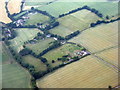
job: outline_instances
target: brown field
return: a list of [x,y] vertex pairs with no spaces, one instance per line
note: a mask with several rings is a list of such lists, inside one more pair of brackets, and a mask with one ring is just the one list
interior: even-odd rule
[[111,48],[111,49],[103,51],[103,52],[96,54],[96,55],[100,57],[111,64],[117,66],[118,68],[118,48]]
[[12,21],[8,18],[5,8],[5,1],[4,0],[0,0],[0,15],[1,13],[0,18],[0,22],[3,21],[1,22],[8,23]]
[[66,66],[65,67],[60,69],[53,73],[46,76],[39,80],[37,80],[37,86],[40,88],[89,88],[87,87],[92,88],[106,88],[110,85],[112,86],[116,86],[118,83],[118,73],[113,70],[112,68],[108,67],[104,64],[100,62],[97,61],[98,59],[94,57],[90,56],[84,58],[79,61],[78,61]]
[[20,8],[21,2],[23,0],[9,0],[8,7],[9,11],[11,14],[20,12]]
[[83,32],[78,36],[70,40],[72,42],[74,42],[80,44],[89,50],[89,51],[94,52],[100,52],[98,51],[103,50],[110,47],[118,45],[118,21],[116,21],[116,22],[108,24],[104,24],[97,26],[94,28],[87,29],[87,30]]

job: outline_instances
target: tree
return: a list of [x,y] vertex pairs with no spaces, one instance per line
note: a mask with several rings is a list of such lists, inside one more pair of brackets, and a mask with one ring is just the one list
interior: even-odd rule
[[47,59],[42,57],[40,57],[41,61],[44,63],[48,62],[47,61]]
[[108,85],[110,86],[108,86],[109,90],[112,90],[112,86]]
[[31,54],[32,51],[27,48],[24,49],[19,52],[20,55],[24,56],[30,54]]
[[31,10],[34,10],[34,7],[31,7]]
[[106,19],[109,19],[109,16],[107,14]]
[[53,61],[52,59],[52,63],[55,63],[54,59]]

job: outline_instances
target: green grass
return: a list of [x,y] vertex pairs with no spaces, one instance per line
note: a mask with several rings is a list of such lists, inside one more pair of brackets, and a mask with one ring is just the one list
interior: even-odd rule
[[21,50],[22,49],[23,49],[22,45],[24,45],[24,41],[25,42],[32,39],[36,36],[38,32],[42,32],[41,31],[35,28],[19,28],[15,30],[17,33],[19,35],[15,38],[11,40],[9,40],[11,44],[11,45],[17,52]]
[[17,15],[13,16],[14,19],[18,19],[20,17],[27,12],[25,11],[23,12],[22,12]]
[[49,21],[50,18],[49,17],[39,13],[36,14],[28,15],[29,19],[26,21],[24,25],[36,25],[38,23],[42,23],[46,21]]
[[2,72],[0,72],[0,76],[2,73],[2,88],[29,88],[31,87],[30,82],[31,82],[30,79],[31,77],[29,73],[19,65],[18,65],[12,57],[12,56],[9,51],[4,44],[3,45],[2,50],[3,48],[2,55],[3,55],[2,62],[3,60],[2,66],[0,66],[2,68]]
[[60,25],[59,26],[52,29],[49,31],[52,33],[60,35],[64,37],[67,35],[69,35],[69,34],[78,30],[80,30],[80,31],[90,27],[90,24],[97,21],[97,20],[101,20],[100,19],[97,15],[96,17],[96,14],[89,12],[91,11],[86,10],[83,10],[79,11],[75,13],[68,15],[58,19],[58,20],[60,23]]
[[68,12],[79,7],[83,7],[85,5],[89,6],[89,7],[97,9],[97,10],[105,16],[107,15],[112,16],[119,14],[118,13],[118,3],[110,2],[58,2],[60,1],[53,3],[46,6],[40,7],[38,7],[38,9],[47,11],[47,12],[56,17],[57,17],[61,14]]
[[34,66],[36,71],[46,71],[47,69],[46,65],[45,64],[41,62],[41,60],[29,55],[25,56],[24,55],[23,59],[25,62],[29,64]]
[[[83,47],[79,47],[76,45],[70,44],[66,44],[56,49],[50,51],[46,54],[42,56],[46,58],[47,58],[48,62],[53,66],[55,66],[56,63],[56,66],[60,64],[61,63],[63,63],[59,61],[58,63],[57,59],[62,57],[62,56],[70,54],[72,57],[75,50],[81,50],[82,48]],[[53,64],[52,65],[51,61],[54,60],[57,62]]]
[[26,0],[25,3],[26,6],[33,6],[44,5],[49,2],[54,1],[52,0],[39,0],[41,1],[37,0]]
[[52,38],[47,38],[44,40],[39,40],[37,43],[33,44],[27,44],[26,47],[30,49],[38,55],[40,53],[44,50],[48,48],[51,44],[49,44],[55,40]]
[[3,88],[30,88],[30,76],[28,72],[26,71],[21,67],[17,64],[13,63],[15,64],[6,64],[2,66],[2,84]]

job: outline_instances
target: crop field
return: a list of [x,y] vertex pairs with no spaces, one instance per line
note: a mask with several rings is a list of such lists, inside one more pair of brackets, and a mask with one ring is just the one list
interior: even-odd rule
[[9,23],[11,22],[10,18],[8,18],[5,8],[5,0],[1,0],[0,3],[1,7],[0,5],[0,15],[1,13],[0,18],[0,22]]
[[58,20],[60,23],[60,25],[59,26],[54,28],[49,31],[52,33],[57,34],[63,36],[63,37],[75,31],[80,30],[80,31],[85,29],[89,28],[91,23],[96,22],[98,20],[102,20],[97,16],[95,16],[97,15],[87,10],[82,10],[80,11],[79,11],[75,13],[68,15],[58,19]]
[[[54,64],[57,64],[55,63],[53,64],[51,63],[53,59],[54,60],[57,61],[57,59],[62,57],[62,56],[70,54],[72,56],[74,56],[74,51],[77,50],[82,50],[83,48],[84,47],[79,47],[76,45],[70,44],[66,44],[54,50],[49,51],[47,54],[43,55],[43,57],[45,57],[48,61],[48,62],[54,66]],[[63,63],[61,62],[60,62],[58,63]]]
[[25,22],[25,25],[36,25],[37,23],[41,23],[49,20],[50,18],[49,17],[39,13],[35,13],[37,14],[28,15],[29,19]]
[[87,30],[81,33],[81,34],[74,38],[70,40],[70,42],[74,42],[80,44],[86,48],[93,53],[96,52],[98,52],[107,48],[108,48],[118,45],[118,23],[117,21],[113,23],[100,25],[94,28],[87,29]]
[[28,56],[24,56],[23,59],[25,62],[29,64],[34,66],[36,71],[46,71],[47,68],[45,64],[41,62],[41,60],[34,57],[30,55],[26,55]]
[[11,14],[20,12],[20,8],[21,2],[23,0],[7,0],[9,1],[8,5],[8,9],[10,13]]
[[48,12],[52,15],[56,17],[57,17],[61,14],[63,14],[77,8],[82,7],[86,5],[92,8],[94,8],[99,11],[99,12],[103,14],[103,16],[107,16],[107,15],[111,17],[112,16],[114,16],[118,14],[118,3],[116,2],[117,3],[113,2],[60,2],[59,0],[55,2],[46,6],[38,7],[37,8],[41,10],[44,10]]
[[4,45],[3,43],[3,48],[2,49],[4,50],[2,56],[3,56],[2,61],[3,61],[2,68],[2,73],[1,72],[0,74],[2,74],[2,84],[2,88],[30,88],[31,87],[30,84],[31,81],[30,80],[31,77],[29,73],[15,62],[12,57],[10,53]]
[[36,42],[38,43],[32,44],[28,44],[25,46],[34,52],[38,55],[40,53],[44,50],[48,48],[54,40],[53,38],[47,38],[44,40],[40,40]]
[[21,50],[23,47],[22,46],[24,43],[25,42],[32,39],[36,36],[38,32],[42,32],[41,31],[35,28],[22,28],[20,29],[21,28],[14,30],[17,32],[18,36],[15,38],[11,40],[10,41],[12,47],[13,45],[13,48],[17,51]]
[[106,88],[109,86],[107,85],[116,86],[118,83],[118,73],[117,73],[112,69],[109,67],[108,67],[102,63],[97,61],[97,58],[91,56],[87,56],[89,57],[86,57],[78,61],[66,66],[65,67],[60,69],[55,72],[44,77],[39,80],[37,80],[37,86],[41,88],[49,88],[47,87],[52,88],[89,88],[87,87],[92,88]]
[[114,48],[112,48],[104,51],[97,54],[96,55],[102,58],[106,61],[113,65],[117,66],[118,68],[118,48],[116,47]]

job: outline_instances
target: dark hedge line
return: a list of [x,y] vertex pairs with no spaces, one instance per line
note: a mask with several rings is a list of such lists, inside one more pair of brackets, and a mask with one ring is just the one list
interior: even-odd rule
[[114,22],[120,20],[120,16],[119,18],[112,20],[109,21],[101,20],[102,21],[98,20],[97,22],[93,23],[90,24],[91,27],[94,27],[101,24],[106,24]]
[[84,6],[83,7],[72,10],[67,13],[59,15],[59,19],[60,18],[67,15],[71,14],[84,9],[88,10],[94,13],[99,17],[102,18],[103,17],[102,13],[101,13],[97,10],[93,8],[90,8],[90,7],[86,5]]

